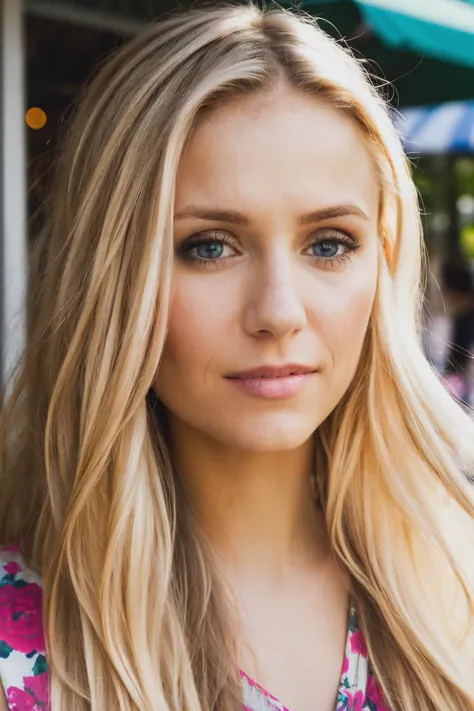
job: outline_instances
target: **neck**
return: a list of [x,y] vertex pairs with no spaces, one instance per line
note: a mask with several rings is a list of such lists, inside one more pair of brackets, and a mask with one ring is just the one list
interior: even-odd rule
[[313,467],[313,444],[310,440],[296,450],[270,453],[236,451],[214,441],[181,422],[171,422],[171,437],[175,463],[198,523],[205,532],[224,567],[232,574],[243,576],[250,575],[274,583],[292,575],[296,568],[303,569],[314,566],[328,557],[328,543],[322,514],[316,510],[311,482]]

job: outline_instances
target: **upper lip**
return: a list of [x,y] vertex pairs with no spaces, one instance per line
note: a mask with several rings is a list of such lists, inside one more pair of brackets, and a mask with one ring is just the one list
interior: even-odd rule
[[293,375],[299,375],[312,373],[316,371],[315,367],[306,365],[298,364],[286,364],[282,365],[265,365],[250,369],[245,371],[241,371],[229,374],[227,378],[276,378],[287,377]]

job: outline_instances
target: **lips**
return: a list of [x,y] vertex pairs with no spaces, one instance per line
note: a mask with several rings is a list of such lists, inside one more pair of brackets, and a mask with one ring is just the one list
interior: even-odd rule
[[299,376],[309,374],[316,372],[315,367],[298,364],[288,364],[283,366],[273,365],[261,366],[256,368],[231,374],[225,377],[232,379],[264,379],[287,378],[291,376]]
[[231,384],[248,396],[265,400],[272,400],[293,398],[304,390],[317,371],[314,367],[300,364],[286,364],[284,365],[267,365],[232,374],[227,377]]

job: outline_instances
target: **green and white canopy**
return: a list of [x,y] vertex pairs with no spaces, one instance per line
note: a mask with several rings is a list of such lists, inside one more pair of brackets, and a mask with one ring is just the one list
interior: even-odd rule
[[435,105],[447,101],[470,100],[474,98],[474,0],[280,0],[287,7],[299,7],[318,18],[323,29],[337,38],[343,37],[359,56],[372,60],[376,72],[380,69],[381,75],[393,83],[396,92],[395,103],[401,106]]
[[463,0],[355,0],[362,14],[373,30],[386,45],[398,49],[409,49],[431,56],[474,68],[474,5]]

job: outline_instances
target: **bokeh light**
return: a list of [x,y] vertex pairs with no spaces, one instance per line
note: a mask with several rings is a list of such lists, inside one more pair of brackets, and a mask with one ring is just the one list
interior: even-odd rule
[[26,113],[26,122],[30,129],[38,130],[44,127],[47,121],[47,116],[45,112],[40,108],[36,107],[31,107]]

